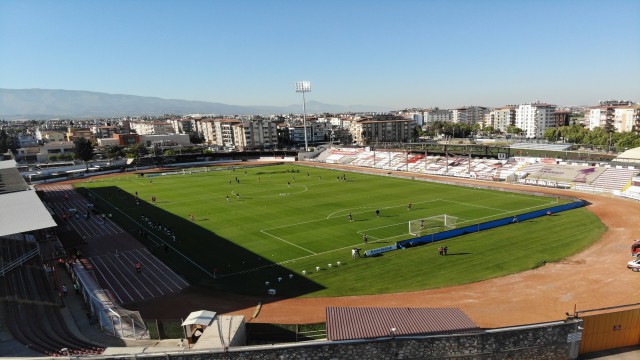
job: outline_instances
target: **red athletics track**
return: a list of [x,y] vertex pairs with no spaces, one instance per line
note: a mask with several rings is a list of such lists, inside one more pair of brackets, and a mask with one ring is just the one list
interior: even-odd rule
[[[143,245],[107,217],[92,215],[88,220],[85,215],[89,210],[88,201],[74,190],[70,184],[39,185],[36,189],[43,191],[45,200],[60,220],[65,213],[72,215],[65,221],[57,228],[62,231],[74,231],[83,238],[85,245],[80,247],[83,256],[91,266],[95,276],[101,286],[111,292],[117,302],[124,304],[151,299],[179,292],[189,284],[148,251]],[[141,273],[136,273],[135,264],[138,260],[142,264],[142,269]],[[70,214],[69,208],[78,210],[78,216]]]

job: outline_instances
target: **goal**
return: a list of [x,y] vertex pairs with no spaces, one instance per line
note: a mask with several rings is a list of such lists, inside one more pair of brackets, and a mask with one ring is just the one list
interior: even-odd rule
[[437,232],[444,231],[455,228],[458,219],[457,217],[445,214],[414,220],[409,221],[409,234],[416,236],[419,236],[423,234],[429,234]]

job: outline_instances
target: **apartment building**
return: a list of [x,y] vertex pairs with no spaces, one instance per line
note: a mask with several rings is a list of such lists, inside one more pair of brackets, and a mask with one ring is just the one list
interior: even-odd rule
[[[307,144],[314,144],[329,141],[331,127],[330,123],[322,121],[317,121],[317,119],[307,119],[306,127],[307,139]],[[289,141],[295,144],[304,146],[305,140],[305,127],[302,125],[294,125],[289,127]]]
[[273,148],[277,147],[278,138],[277,133],[277,127],[276,123],[269,120],[258,119],[256,120],[246,121],[233,126],[235,145],[238,150],[251,149]]
[[118,127],[112,126],[92,126],[91,129],[96,139],[111,138],[119,131]]
[[497,130],[502,132],[506,132],[507,128],[511,125],[515,125],[515,121],[517,105],[508,105],[502,107],[496,108],[490,111],[488,124],[485,124],[485,126],[493,126]]
[[600,105],[589,108],[587,115],[587,121],[590,131],[598,127],[605,129],[614,129],[618,132],[640,131],[640,105],[627,101],[608,101],[599,103]]
[[523,135],[527,138],[543,138],[545,130],[550,127],[555,127],[555,115],[556,105],[544,103],[538,101],[538,102],[524,104],[520,104],[516,110],[515,122],[515,126],[523,130]]
[[198,123],[202,120],[198,119],[169,119],[167,122],[171,124],[174,134],[188,134],[198,132]]
[[215,145],[222,146],[229,148],[235,148],[235,139],[233,127],[234,126],[241,123],[241,121],[234,119],[214,119],[213,123],[215,134]]
[[88,139],[92,141],[94,140],[94,135],[93,131],[89,128],[75,128],[69,127],[66,134],[66,141],[74,141],[75,139],[82,138]]
[[452,122],[452,111],[447,109],[442,109],[435,107],[436,108],[427,109],[424,113],[424,122],[426,125],[430,124],[434,122]]
[[130,129],[140,135],[156,135],[171,134],[175,133],[173,126],[169,122],[163,121],[137,121],[129,123]]
[[370,145],[379,142],[408,142],[413,138],[415,127],[415,121],[412,119],[406,119],[394,117],[385,117],[362,118],[351,123],[350,132],[354,142],[360,146]]
[[203,119],[199,122],[200,126],[201,133],[204,139],[204,143],[208,145],[217,145],[216,136],[215,119],[208,119]]
[[45,142],[58,142],[65,141],[66,137],[65,138],[65,133],[60,131],[54,131],[37,129],[35,133],[35,138],[44,143]]
[[474,124],[483,122],[485,115],[491,111],[488,108],[479,106],[467,106],[451,110],[452,115],[451,116],[452,122],[456,123],[469,124]]

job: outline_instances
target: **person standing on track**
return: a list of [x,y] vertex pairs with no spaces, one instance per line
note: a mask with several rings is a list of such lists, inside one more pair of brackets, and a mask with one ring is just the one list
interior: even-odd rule
[[137,273],[141,273],[142,269],[141,263],[138,260],[135,264],[135,268]]

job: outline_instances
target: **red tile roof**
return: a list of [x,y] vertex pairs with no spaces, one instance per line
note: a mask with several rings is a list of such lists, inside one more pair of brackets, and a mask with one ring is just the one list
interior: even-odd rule
[[[366,307],[328,307],[326,311],[326,318],[327,336],[329,340],[346,340],[376,338],[393,336],[426,335],[464,333],[477,333],[482,331],[477,325],[460,310],[456,308],[388,308]],[[390,329],[396,329],[394,334]]]

